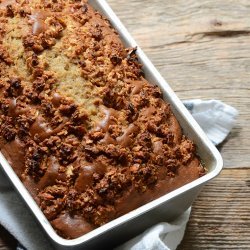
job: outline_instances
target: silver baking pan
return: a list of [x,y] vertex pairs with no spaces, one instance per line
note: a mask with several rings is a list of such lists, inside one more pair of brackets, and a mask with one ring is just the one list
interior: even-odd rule
[[16,189],[41,225],[41,230],[44,230],[55,247],[59,249],[109,249],[137,235],[158,222],[172,220],[186,210],[192,203],[201,189],[206,183],[219,174],[223,165],[223,161],[221,155],[210,141],[173,91],[149,60],[108,5],[105,0],[90,0],[89,3],[108,18],[113,26],[119,33],[126,47],[137,47],[137,54],[139,59],[142,64],[146,79],[153,84],[157,85],[162,89],[165,100],[171,104],[173,111],[177,118],[183,130],[184,134],[193,140],[197,146],[198,154],[208,170],[206,175],[169,193],[114,220],[74,240],[67,240],[58,236],[40,209],[1,153],[0,154],[0,163],[4,171],[9,178]]

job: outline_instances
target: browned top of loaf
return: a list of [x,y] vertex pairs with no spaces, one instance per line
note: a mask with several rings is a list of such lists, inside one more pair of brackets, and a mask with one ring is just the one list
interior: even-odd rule
[[204,170],[195,154],[195,145],[181,134],[181,130],[168,104],[163,101],[161,92],[158,87],[150,85],[144,78],[141,66],[137,61],[136,50],[132,48],[124,48],[116,32],[107,20],[89,6],[86,1],[60,0],[7,0],[0,3],[0,148],[16,172],[59,234],[66,238],[75,238],[131,210],[204,174]]

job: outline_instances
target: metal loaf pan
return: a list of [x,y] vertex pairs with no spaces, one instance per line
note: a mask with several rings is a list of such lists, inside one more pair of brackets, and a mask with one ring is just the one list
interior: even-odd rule
[[184,134],[194,141],[197,146],[198,154],[208,170],[206,175],[169,193],[114,220],[74,240],[67,240],[58,236],[40,209],[1,153],[0,154],[0,163],[3,169],[25,202],[41,225],[55,247],[59,249],[109,249],[137,235],[158,222],[172,220],[186,210],[190,206],[203,186],[210,180],[219,174],[222,168],[223,163],[221,155],[209,140],[196,122],[170,87],[155,68],[128,32],[106,2],[105,0],[89,0],[89,3],[97,10],[104,14],[110,21],[113,26],[118,32],[126,47],[137,47],[137,54],[140,61],[142,63],[146,78],[150,83],[158,85],[162,89],[165,100],[171,104],[173,111],[179,122],[183,130]]

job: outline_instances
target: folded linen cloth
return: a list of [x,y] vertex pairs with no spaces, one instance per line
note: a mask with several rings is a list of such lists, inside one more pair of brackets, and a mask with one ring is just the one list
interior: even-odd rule
[[114,250],[173,250],[177,248],[181,241],[184,235],[187,222],[188,222],[191,210],[190,208],[186,211],[174,221],[170,223],[164,222],[158,224],[147,230],[142,234],[127,242]]
[[[6,228],[24,247],[20,246],[19,245],[18,250],[27,248],[29,250],[41,250],[45,249],[49,250],[53,249],[47,237],[43,232],[31,213],[26,207],[24,203],[8,181],[0,168],[0,224]],[[203,129],[211,141],[216,145],[222,142],[229,133],[234,125],[238,112],[236,109],[217,100],[204,101],[198,100],[189,100],[184,102],[184,104]],[[117,250],[174,250],[182,240],[189,217],[191,209],[189,209],[172,223],[164,222],[156,225],[141,235],[118,247]]]
[[193,100],[182,101],[186,107],[203,130],[211,141],[216,145],[221,144],[227,136],[235,124],[235,120],[239,112],[234,108],[218,100],[203,101],[199,99],[195,99]]

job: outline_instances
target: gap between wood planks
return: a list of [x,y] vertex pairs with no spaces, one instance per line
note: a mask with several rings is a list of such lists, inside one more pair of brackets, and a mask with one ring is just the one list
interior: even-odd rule
[[190,250],[197,249],[201,250],[214,249],[249,249],[250,243],[250,168],[241,169],[224,169],[219,176],[207,184],[194,203],[192,209],[191,217],[187,227],[186,233],[182,242],[178,249],[179,250]]

